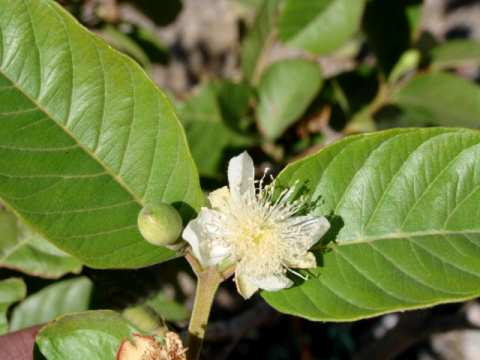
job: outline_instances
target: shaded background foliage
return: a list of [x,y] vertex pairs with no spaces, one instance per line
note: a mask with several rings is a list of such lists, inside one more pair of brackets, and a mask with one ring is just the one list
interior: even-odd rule
[[[234,154],[246,148],[258,161],[260,175],[267,166],[275,172],[294,160],[301,158],[346,135],[404,126],[458,126],[478,128],[480,124],[480,4],[476,1],[401,1],[370,0],[353,5],[350,1],[242,0],[166,0],[162,1],[62,0],[61,4],[86,26],[138,62],[155,82],[169,93],[187,133],[188,140],[199,170],[204,189],[213,189],[224,183],[226,162]],[[402,314],[392,314],[353,323],[335,324],[316,323],[276,313],[258,296],[247,302],[241,301],[230,281],[220,290],[207,336],[206,359],[241,359],[247,356],[269,359],[366,359],[395,357],[401,359],[472,359],[480,357],[479,332],[446,332],[452,330],[473,329],[480,325],[479,306],[475,301]],[[1,310],[29,295],[7,313],[13,330],[45,322],[61,313],[86,309],[115,308],[129,317],[132,309],[147,311],[165,319],[175,328],[182,329],[188,317],[194,289],[193,277],[183,261],[175,260],[162,265],[162,276],[156,266],[138,270],[93,270],[54,250],[31,234],[24,234],[20,245],[0,239],[0,278],[23,277],[28,289],[19,284]],[[346,11],[332,17],[351,19],[344,24],[330,20],[328,10],[343,2],[347,3]],[[0,221],[4,233],[20,226],[6,215]],[[59,301],[48,313],[41,313],[46,301]],[[319,31],[312,39],[305,24]],[[65,303],[67,293],[80,301]],[[321,28],[325,22],[332,27],[327,31]],[[32,263],[32,251],[38,261]]]

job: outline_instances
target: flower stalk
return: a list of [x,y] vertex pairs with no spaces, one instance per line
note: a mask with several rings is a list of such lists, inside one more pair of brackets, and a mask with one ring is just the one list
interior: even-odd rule
[[212,267],[197,272],[198,279],[193,308],[188,330],[189,334],[187,360],[198,360],[200,355],[207,325],[216,292],[220,284],[224,278],[220,272],[216,268]]

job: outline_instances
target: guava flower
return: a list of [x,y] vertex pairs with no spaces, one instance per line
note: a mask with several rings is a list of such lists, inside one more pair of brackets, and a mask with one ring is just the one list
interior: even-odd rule
[[291,200],[295,190],[295,186],[282,191],[278,196],[274,196],[274,185],[264,186],[263,179],[256,182],[254,178],[254,165],[252,159],[246,151],[230,160],[228,167],[228,177],[229,187],[225,186],[209,194],[210,208],[202,207],[197,218],[189,222],[183,233],[183,238],[190,244],[193,254],[204,268],[226,263],[235,265],[235,280],[238,291],[244,298],[248,298],[259,289],[274,291],[290,287],[293,283],[285,274],[293,268],[312,268],[316,266],[315,256],[309,250],[325,233],[331,226],[326,218],[309,214],[300,214],[306,204],[303,199]]

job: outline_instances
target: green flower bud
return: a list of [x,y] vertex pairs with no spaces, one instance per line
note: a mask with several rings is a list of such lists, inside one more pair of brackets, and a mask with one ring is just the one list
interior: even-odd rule
[[175,244],[179,239],[183,228],[182,224],[182,220],[176,209],[170,205],[165,203],[158,203],[160,204],[147,205],[140,211],[138,218],[138,227],[145,240],[154,245],[159,246],[165,246]]

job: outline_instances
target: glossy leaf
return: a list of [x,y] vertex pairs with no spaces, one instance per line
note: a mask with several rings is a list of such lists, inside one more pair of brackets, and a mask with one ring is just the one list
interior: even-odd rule
[[175,254],[164,248],[152,246],[143,240],[136,226],[137,215],[144,204],[150,201],[161,201],[174,204],[188,221],[203,200],[195,167],[187,146],[183,130],[168,99],[132,60],[114,50],[88,31],[52,0],[32,0],[18,1],[0,0],[0,104],[0,198],[28,224],[61,249],[77,257],[90,266],[101,268],[145,266],[171,258]]
[[322,321],[349,321],[395,311],[426,307],[441,303],[460,301],[478,296],[480,292],[480,149],[480,132],[472,130],[432,128],[394,130],[350,137],[325,148],[318,153],[287,167],[277,178],[278,184],[285,185],[299,181],[304,185],[305,195],[316,201],[318,214],[331,214],[332,229],[324,240],[335,240],[328,244],[329,250],[322,253],[317,249],[320,266],[313,270],[309,279],[287,290],[263,294],[267,301],[280,311]]
[[5,280],[0,281],[0,335],[6,333],[8,329],[7,316],[7,312],[9,307],[14,303],[20,300],[26,296],[26,288],[25,284],[22,279],[18,278],[10,278]]
[[430,56],[431,56],[432,67],[435,69],[439,69],[471,63],[476,64],[480,63],[480,42],[471,40],[452,40],[441,44],[431,50]]
[[277,18],[278,14],[279,0],[262,0],[263,2],[259,8],[254,22],[245,39],[242,44],[241,50],[242,68],[244,78],[248,81],[255,82],[259,69],[259,64],[261,61],[262,55],[266,47],[272,42]]
[[279,37],[289,45],[305,49],[311,52],[319,54],[325,54],[337,49],[342,45],[358,30],[365,5],[365,0],[286,0],[284,8],[279,21]]
[[418,76],[408,83],[393,95],[393,103],[399,107],[401,111],[406,113],[401,116],[408,125],[420,125],[433,124],[445,126],[461,126],[475,128],[480,126],[480,87],[460,77],[445,73],[432,73]]
[[278,137],[304,113],[308,106],[320,90],[323,82],[321,72],[319,66],[306,60],[294,59],[296,60],[285,60],[279,61],[269,66],[262,75],[259,85],[259,103],[257,109],[257,117],[261,130],[268,139],[274,139]]
[[42,354],[49,360],[82,360],[89,359],[94,360],[115,359],[116,353],[122,341],[138,331],[117,313],[112,311],[105,310],[103,311],[92,311],[82,312],[70,315],[66,315],[49,324],[41,329],[37,336],[36,342]]
[[55,319],[58,316],[70,313],[88,310],[93,284],[88,278],[82,277],[58,282],[46,287],[35,294],[29,296],[14,308],[10,322],[10,330],[14,331],[26,328],[31,326],[43,324]]

